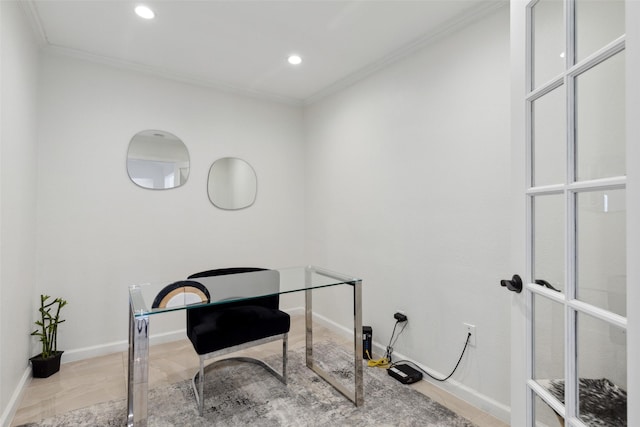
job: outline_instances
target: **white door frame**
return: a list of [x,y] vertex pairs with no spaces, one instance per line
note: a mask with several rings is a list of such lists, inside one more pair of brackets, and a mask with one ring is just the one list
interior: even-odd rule
[[640,2],[636,0],[626,1],[626,97],[627,173],[627,327],[627,349],[628,401],[637,403],[628,405],[628,426],[635,426],[640,425],[640,387],[640,227],[640,46]]
[[[511,231],[511,260],[512,272],[503,272],[507,275],[515,273],[523,274],[526,269],[526,198],[524,194],[527,172],[525,165],[525,146],[524,141],[526,117],[526,66],[527,60],[526,7],[528,0],[511,0],[510,11],[511,81],[511,187],[512,194]],[[527,418],[527,389],[526,385],[527,347],[526,339],[527,335],[526,321],[528,314],[524,294],[512,293],[511,298],[511,366],[510,370],[511,384],[511,426],[524,426]]]

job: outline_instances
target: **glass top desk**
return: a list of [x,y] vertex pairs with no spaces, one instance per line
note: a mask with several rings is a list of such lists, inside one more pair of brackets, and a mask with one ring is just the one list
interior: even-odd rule
[[[273,270],[269,270],[193,279],[206,287],[210,295],[210,303],[190,300],[187,293],[174,292],[171,306],[160,308],[152,308],[154,299],[170,282],[161,282],[133,285],[129,286],[129,339],[128,362],[128,426],[147,426],[147,413],[149,338],[149,326],[151,318],[164,313],[191,308],[243,300],[269,295],[305,292],[306,365],[335,388],[358,406],[364,405],[363,369],[362,360],[362,280],[353,277],[312,266],[277,269],[280,279],[278,289],[270,289],[260,285],[260,274],[273,274]],[[353,293],[354,337],[354,390],[345,387],[314,362],[313,353],[312,324],[312,290],[340,285],[352,287]]]

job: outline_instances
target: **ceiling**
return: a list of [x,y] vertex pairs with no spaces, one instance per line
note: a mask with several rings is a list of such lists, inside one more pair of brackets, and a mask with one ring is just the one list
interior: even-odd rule
[[[346,85],[418,48],[453,25],[460,25],[475,15],[504,1],[476,0],[312,0],[255,0],[145,0],[139,1],[117,0],[23,0],[25,8],[32,19],[45,47],[49,49],[209,86],[247,93],[293,103],[307,103]],[[157,18],[146,21],[134,14],[133,9],[137,4],[145,4],[153,9]],[[292,66],[287,61],[287,56],[297,52],[303,59],[302,65]]]

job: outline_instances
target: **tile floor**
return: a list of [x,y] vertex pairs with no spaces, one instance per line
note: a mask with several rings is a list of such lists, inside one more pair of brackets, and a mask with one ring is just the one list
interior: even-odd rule
[[[11,427],[25,423],[39,420],[98,403],[126,397],[126,384],[127,352],[120,352],[89,359],[63,364],[59,373],[45,379],[32,379],[24,393],[21,403],[12,422]],[[186,339],[170,343],[151,346],[150,353],[149,388],[169,384],[191,378],[197,369],[198,359],[189,341]],[[412,387],[475,423],[480,427],[508,427],[505,423],[453,396],[426,381],[421,381]],[[305,344],[304,321],[303,316],[293,316],[289,339],[289,349],[303,348]],[[257,357],[267,354],[281,352],[281,342],[275,342],[243,351],[242,354]],[[332,333],[326,329],[314,324],[314,340],[329,339],[340,344],[349,345],[349,341]]]

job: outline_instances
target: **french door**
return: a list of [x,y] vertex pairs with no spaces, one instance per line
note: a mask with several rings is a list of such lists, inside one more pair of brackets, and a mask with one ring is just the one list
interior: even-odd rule
[[522,292],[513,296],[512,315],[512,426],[549,426],[630,425],[630,417],[638,422],[636,408],[627,408],[627,393],[638,390],[638,379],[629,373],[637,371],[637,337],[629,338],[629,331],[637,331],[637,317],[627,315],[628,301],[637,299],[637,274],[629,255],[637,252],[638,239],[632,213],[637,213],[637,191],[631,183],[640,166],[640,159],[631,157],[633,142],[627,133],[637,128],[629,120],[629,109],[637,111],[628,88],[629,82],[639,77],[628,74],[627,53],[631,47],[634,62],[638,47],[627,39],[626,23],[637,8],[622,0],[534,0],[512,2],[512,124],[514,213],[513,264],[522,277]]

